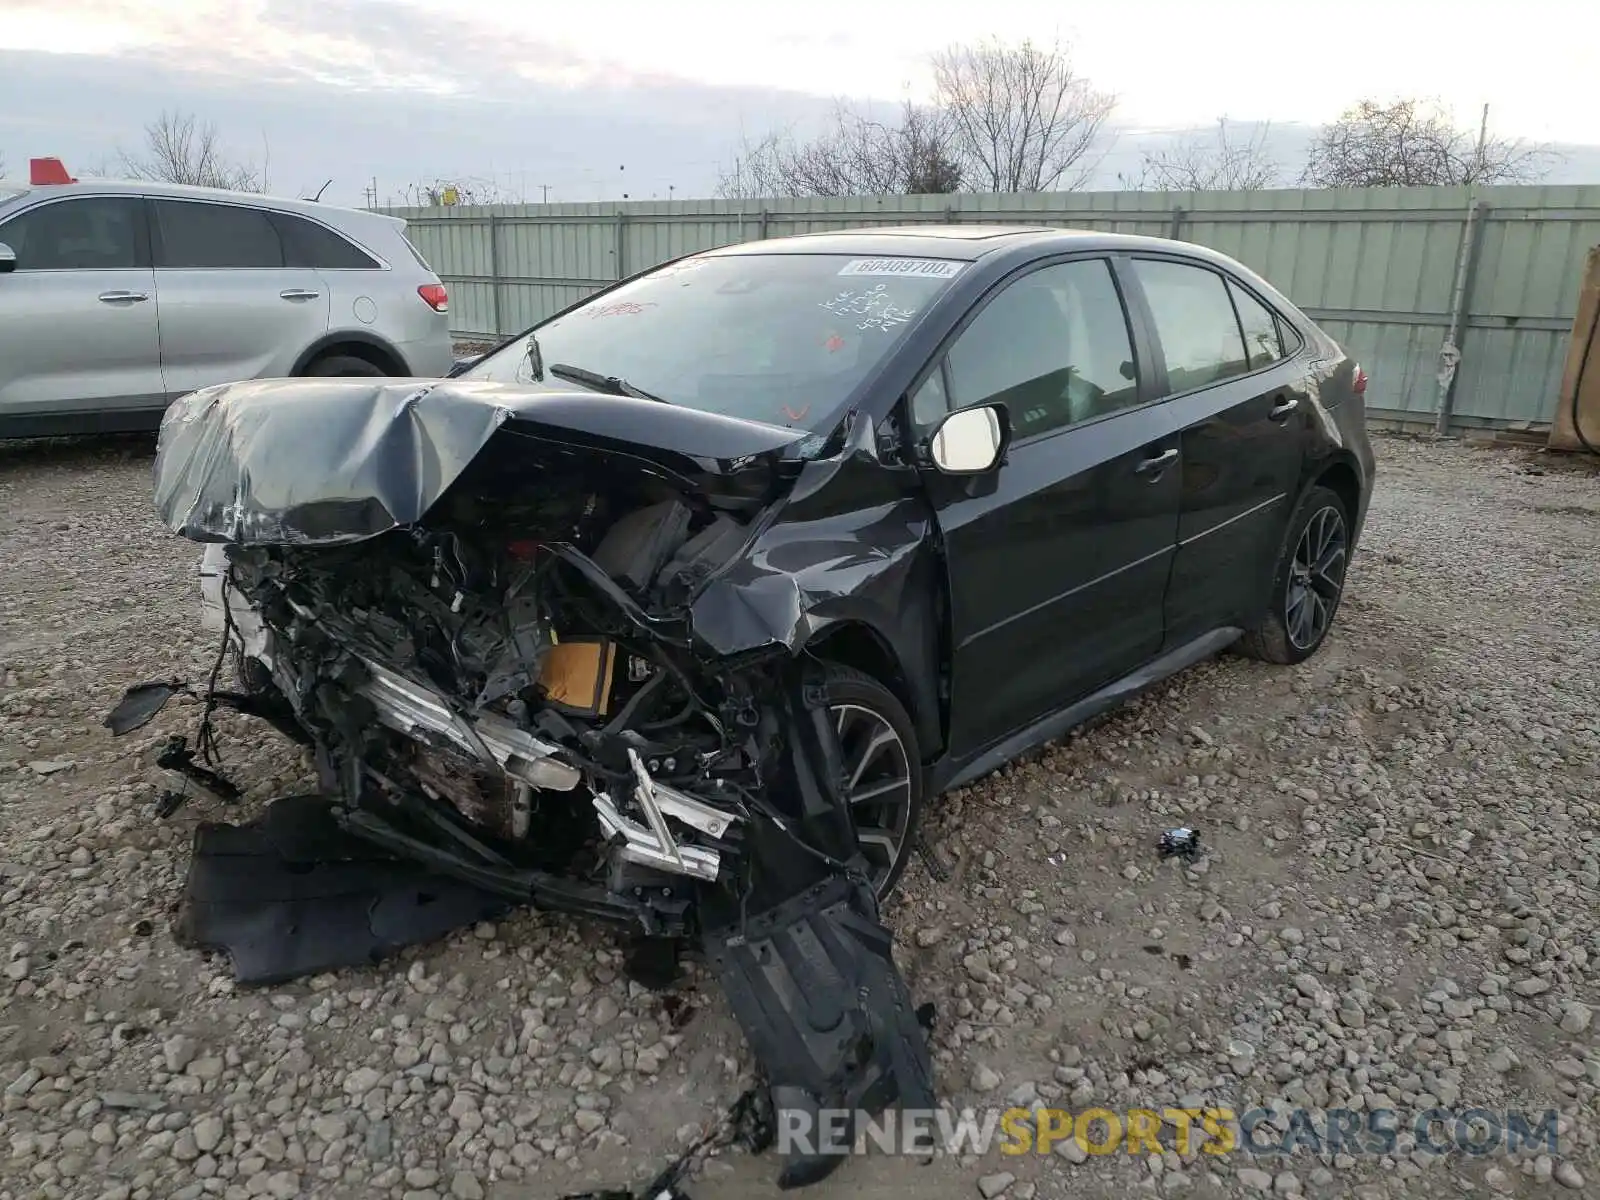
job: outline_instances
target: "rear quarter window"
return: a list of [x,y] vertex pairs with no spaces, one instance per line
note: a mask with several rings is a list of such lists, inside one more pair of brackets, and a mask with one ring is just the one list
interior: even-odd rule
[[343,236],[313,221],[285,213],[272,213],[272,220],[281,235],[287,267],[330,270],[381,270],[381,264],[368,253]]

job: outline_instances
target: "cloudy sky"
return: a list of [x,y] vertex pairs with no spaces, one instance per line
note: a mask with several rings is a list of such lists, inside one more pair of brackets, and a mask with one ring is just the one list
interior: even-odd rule
[[[1118,97],[1119,142],[1104,164],[1101,183],[1132,164],[1151,131],[1203,127],[1224,115],[1237,122],[1272,121],[1292,154],[1310,130],[1359,98],[1436,97],[1471,125],[1488,102],[1495,132],[1543,142],[1600,146],[1600,110],[1587,86],[1600,33],[1600,6],[1567,0],[1522,0],[1511,9],[1435,0],[1346,0],[1317,10],[1273,0],[1124,0],[1100,6],[1016,0],[940,4],[939,0],[826,0],[766,5],[647,0],[537,5],[511,0],[0,0],[0,152],[15,171],[30,154],[57,153],[82,170],[138,146],[142,124],[169,107],[215,122],[237,156],[268,161],[274,191],[296,191],[334,179],[327,198],[354,203],[375,176],[381,199],[435,175],[493,176],[503,188],[553,200],[707,194],[741,140],[776,126],[812,127],[837,96],[888,103],[927,92],[926,56],[946,44],[991,36],[1070,41],[1079,70]],[[1600,182],[1594,157],[1570,157],[1560,178]]]

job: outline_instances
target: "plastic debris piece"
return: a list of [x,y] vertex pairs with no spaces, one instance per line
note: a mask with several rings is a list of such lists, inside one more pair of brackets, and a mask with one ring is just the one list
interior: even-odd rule
[[1159,857],[1162,861],[1177,856],[1187,862],[1194,862],[1201,853],[1200,835],[1198,831],[1185,827],[1166,830],[1160,837],[1157,847]]

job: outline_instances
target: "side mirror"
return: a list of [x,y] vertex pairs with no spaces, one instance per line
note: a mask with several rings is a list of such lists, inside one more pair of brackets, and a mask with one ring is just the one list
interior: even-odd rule
[[983,474],[1001,463],[1011,436],[1009,417],[1004,405],[989,405],[958,410],[949,414],[937,427],[931,438],[930,457],[937,469],[947,474],[960,475]]
[[0,242],[0,274],[10,273],[16,270],[17,261],[15,253],[8,245]]

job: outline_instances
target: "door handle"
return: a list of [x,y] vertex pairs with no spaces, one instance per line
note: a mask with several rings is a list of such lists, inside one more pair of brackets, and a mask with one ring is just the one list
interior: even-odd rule
[[1292,412],[1296,410],[1299,404],[1299,398],[1290,396],[1279,396],[1268,414],[1269,419],[1276,422],[1284,422]]
[[287,289],[280,292],[280,298],[291,301],[310,300],[319,298],[320,292],[303,289]]
[[130,305],[148,300],[148,294],[124,290],[113,290],[99,294],[98,299],[101,303]]
[[1136,473],[1157,475],[1179,458],[1179,451],[1174,447],[1159,454],[1140,461],[1135,468]]

